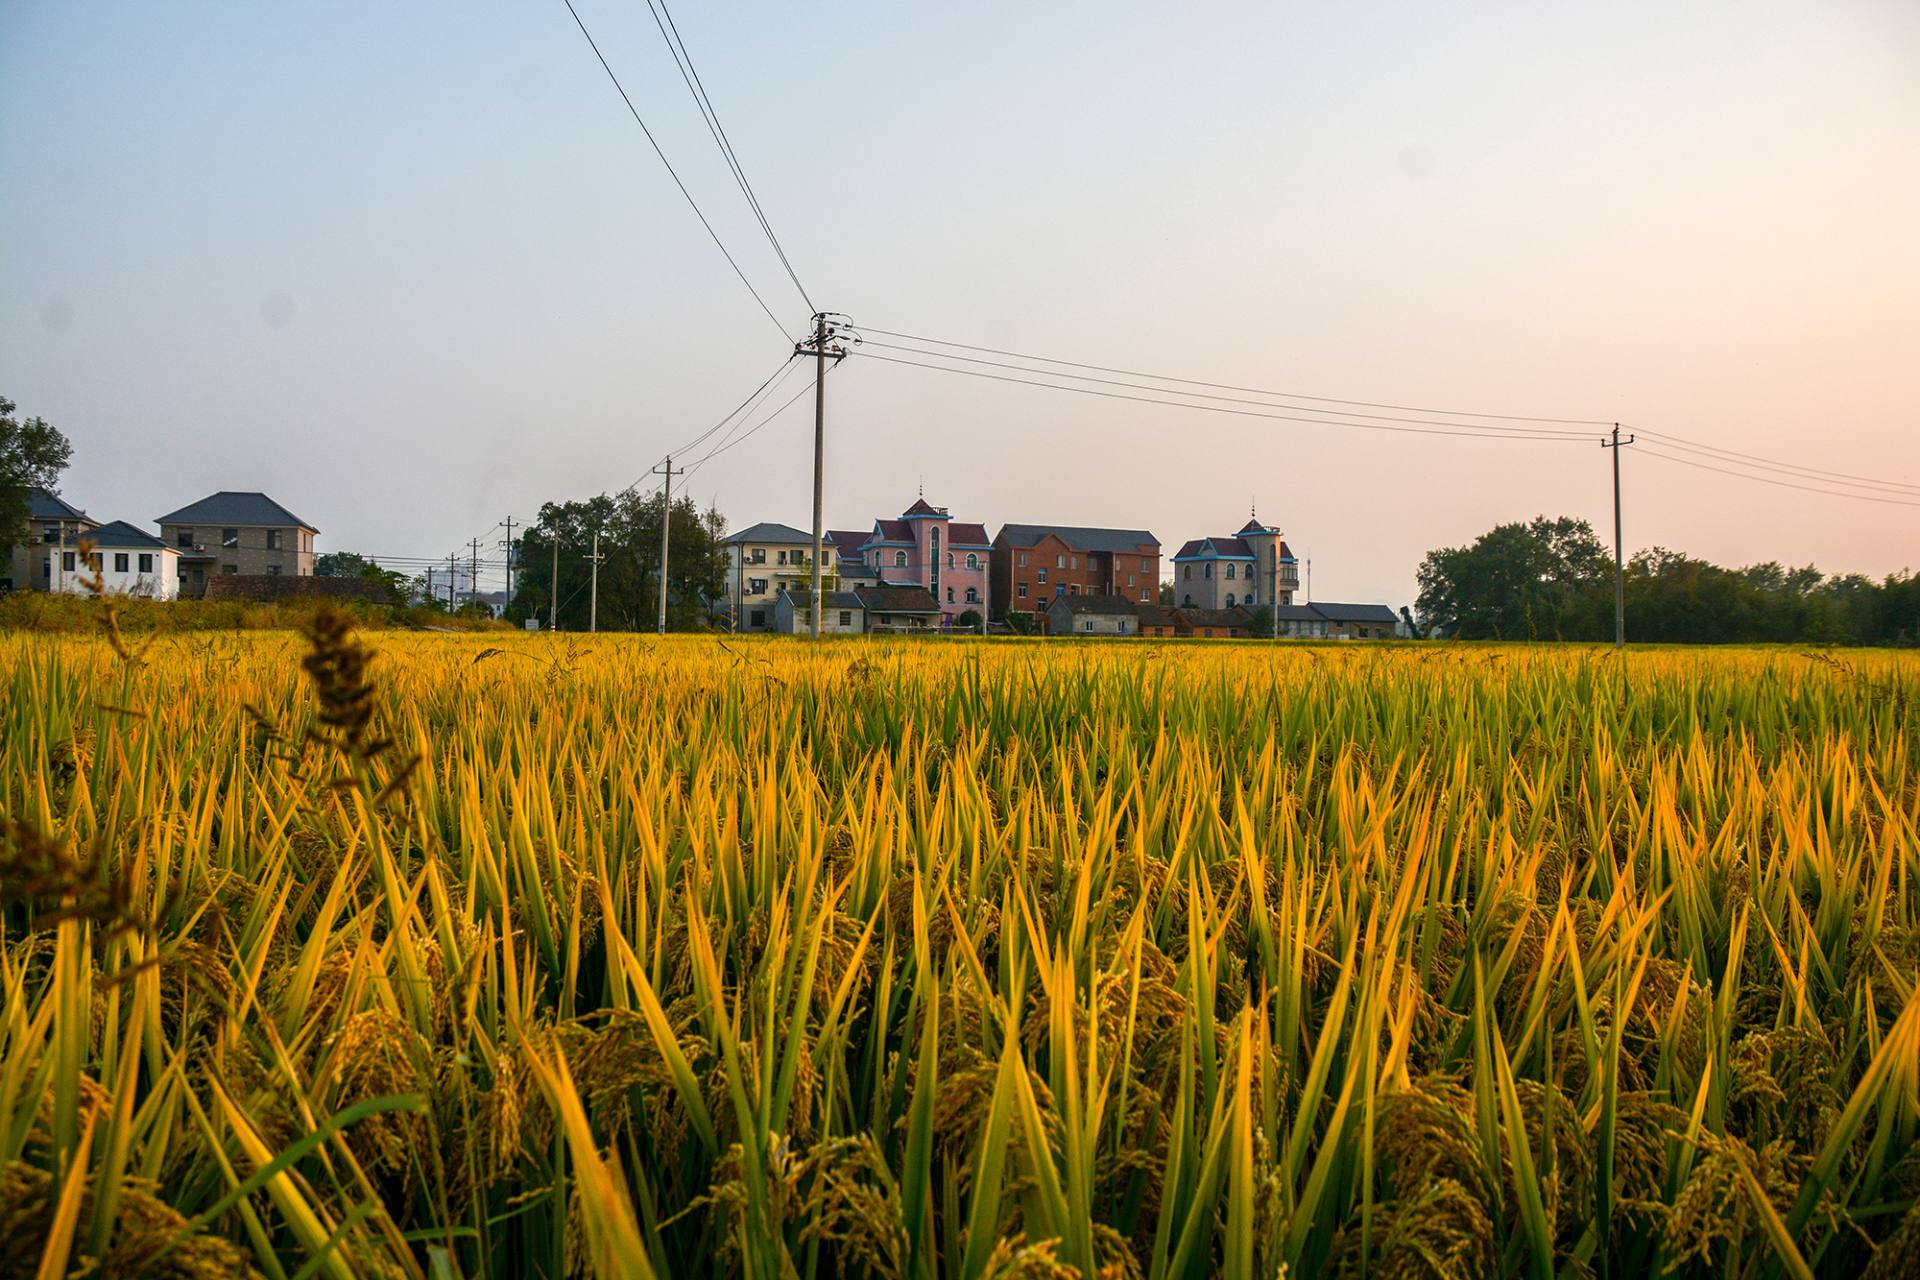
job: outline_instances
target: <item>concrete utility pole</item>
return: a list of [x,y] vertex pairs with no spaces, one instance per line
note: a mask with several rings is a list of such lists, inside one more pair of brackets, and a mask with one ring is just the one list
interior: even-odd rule
[[549,530],[552,543],[552,566],[550,582],[549,619],[549,631],[557,630],[559,539],[559,531],[557,526]]
[[847,317],[832,313],[820,312],[813,316],[814,328],[807,342],[795,345],[796,354],[814,354],[816,361],[816,408],[813,489],[813,523],[812,606],[810,610],[810,638],[817,641],[821,633],[823,566],[824,387],[827,357],[831,354],[836,364],[847,355],[846,347],[833,344],[841,331],[834,321],[846,321]]
[[599,533],[597,529],[593,536],[592,551],[589,557],[591,564],[590,601],[590,632],[597,632],[597,582],[598,568],[602,558],[598,550]]
[[1601,447],[1612,450],[1612,469],[1614,504],[1616,580],[1615,603],[1615,648],[1623,648],[1625,639],[1624,620],[1624,577],[1621,505],[1620,449],[1634,442],[1636,436],[1630,435],[1623,441],[1620,435],[1620,425],[1615,423],[1611,432],[1611,441],[1601,441]]
[[501,543],[506,555],[506,594],[510,605],[513,597],[513,576],[515,552],[515,545],[512,537],[515,520],[510,516],[502,522],[506,532],[505,540]]
[[473,601],[478,595],[478,541],[477,537],[471,540],[470,547],[471,556],[470,569],[469,602]]
[[666,633],[669,535],[672,509],[671,488],[672,479],[675,474],[685,475],[685,469],[675,472],[670,455],[665,459],[664,467],[656,466],[649,474],[664,474],[665,480],[660,545],[659,589],[657,633],[662,635]]
[[456,612],[455,595],[455,557],[453,553],[449,553],[448,562],[448,608],[450,614]]

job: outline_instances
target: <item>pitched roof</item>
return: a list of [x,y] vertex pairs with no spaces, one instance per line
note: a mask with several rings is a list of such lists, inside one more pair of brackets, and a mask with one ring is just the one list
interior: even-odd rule
[[1188,626],[1215,627],[1231,627],[1248,628],[1252,622],[1252,615],[1245,608],[1235,607],[1228,609],[1181,608],[1175,611],[1177,618]]
[[1156,604],[1143,604],[1135,606],[1135,612],[1142,627],[1171,627],[1176,625],[1177,619],[1173,611]]
[[898,520],[876,519],[874,533],[868,537],[869,543],[876,541],[909,544],[915,541],[911,527],[904,518]]
[[294,525],[314,533],[320,532],[260,491],[221,491],[157,519],[155,523],[190,525],[198,524],[261,527]]
[[1395,624],[1399,621],[1399,615],[1390,607],[1378,604],[1358,604],[1315,601],[1309,607],[1329,621],[1341,622]]
[[919,497],[916,502],[903,513],[903,518],[922,518],[929,517],[940,518],[946,516],[946,512],[942,509],[935,508],[925,501],[924,497]]
[[1175,560],[1213,558],[1254,559],[1253,551],[1243,538],[1237,536],[1218,536],[1189,540],[1175,555]]
[[1067,613],[1077,615],[1085,614],[1134,616],[1142,606],[1122,596],[1093,594],[1095,595],[1072,595],[1055,597],[1050,603],[1050,609],[1064,608]]
[[88,536],[96,547],[116,549],[125,548],[164,548],[164,544],[155,536],[124,521],[113,521],[94,530]]
[[841,530],[837,531],[829,530],[826,534],[827,539],[832,542],[839,556],[844,559],[857,560],[862,559],[862,549],[869,535],[867,532]]
[[938,613],[941,607],[931,594],[923,587],[893,586],[856,588],[852,594],[858,598],[862,607],[872,612],[893,613]]
[[[865,608],[854,591],[835,591],[827,593],[827,607],[833,609],[848,609]],[[804,608],[810,605],[812,594],[810,589],[785,589],[782,593],[797,607]]]
[[1057,536],[1073,550],[1129,554],[1138,553],[1143,547],[1151,546],[1158,555],[1159,539],[1149,531],[1134,529],[1116,529],[1043,524],[1006,524],[1001,527],[994,544],[1023,548],[1034,546],[1050,534]]
[[991,548],[991,543],[984,525],[977,523],[952,523],[949,528],[948,543],[949,547],[980,548]]
[[1276,531],[1260,523],[1257,518],[1251,518],[1237,533],[1240,537],[1249,534],[1268,534]]
[[758,542],[811,545],[812,534],[778,522],[759,522],[736,533],[728,535],[721,540],[722,544],[735,544],[747,542]]
[[66,502],[56,494],[43,488],[32,487],[27,490],[28,520],[67,520],[90,521],[86,513]]

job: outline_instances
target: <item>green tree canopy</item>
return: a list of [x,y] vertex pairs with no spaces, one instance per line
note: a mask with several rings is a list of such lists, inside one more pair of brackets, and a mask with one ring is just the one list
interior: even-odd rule
[[18,546],[29,539],[27,492],[33,488],[56,489],[59,476],[70,462],[71,444],[63,434],[38,416],[22,420],[16,418],[16,404],[0,395],[0,547]]
[[[554,555],[557,540],[559,580],[558,626],[567,630],[586,630],[589,623],[593,536],[599,532],[598,626],[603,630],[652,630],[657,622],[660,521],[666,504],[662,494],[626,494],[543,504],[536,525],[519,538],[512,619],[536,617],[545,625],[554,596]],[[702,513],[690,499],[676,499],[671,512],[668,592],[668,628],[685,631],[710,625],[725,584],[726,556],[719,540],[725,531],[725,519],[716,508]]]

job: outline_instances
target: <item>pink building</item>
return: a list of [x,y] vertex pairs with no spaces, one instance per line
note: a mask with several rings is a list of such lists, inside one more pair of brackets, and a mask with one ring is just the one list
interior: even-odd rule
[[884,585],[918,585],[930,591],[942,609],[941,622],[948,625],[968,609],[987,617],[990,540],[983,524],[954,522],[945,508],[936,508],[920,498],[897,519],[879,519],[864,539],[856,533],[835,531],[829,534],[847,576],[858,570],[847,561],[856,561]]

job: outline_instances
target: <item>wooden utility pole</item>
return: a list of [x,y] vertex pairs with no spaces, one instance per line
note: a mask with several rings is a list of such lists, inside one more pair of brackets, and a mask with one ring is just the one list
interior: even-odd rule
[[847,355],[845,347],[833,343],[841,331],[834,321],[845,321],[848,317],[822,312],[813,315],[814,327],[808,341],[795,345],[796,354],[814,354],[816,361],[816,405],[813,478],[813,536],[811,588],[810,638],[817,641],[821,633],[823,570],[824,387],[827,357],[831,354],[836,364]]
[[[657,633],[662,635],[666,633],[667,610],[669,536],[672,510],[671,485],[674,474],[685,475],[685,469],[676,472],[669,454],[662,466],[657,466],[651,470],[650,474],[661,474],[665,477],[661,528]],[[819,481],[816,476],[816,490]]]
[[1615,612],[1615,649],[1623,648],[1625,639],[1624,618],[1624,577],[1620,459],[1620,449],[1634,442],[1636,436],[1630,435],[1623,441],[1620,435],[1620,424],[1614,423],[1610,441],[1602,441],[1601,447],[1612,450],[1612,469],[1614,508],[1614,538],[1616,569]]
[[599,530],[593,533],[592,551],[589,558],[591,563],[590,596],[590,632],[597,632],[597,582],[598,568],[602,558],[598,550]]

